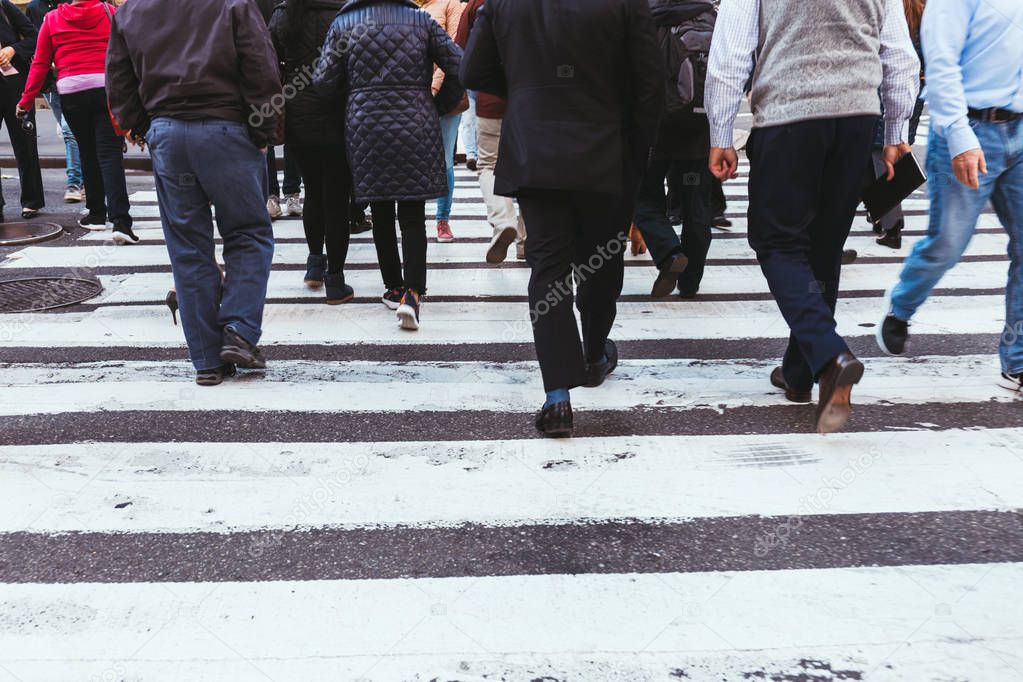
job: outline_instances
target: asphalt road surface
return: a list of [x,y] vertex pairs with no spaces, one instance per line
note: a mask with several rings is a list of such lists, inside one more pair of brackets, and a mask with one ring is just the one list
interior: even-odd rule
[[[823,437],[812,433],[813,406],[789,405],[767,382],[787,334],[746,241],[746,165],[741,179],[727,185],[733,228],[716,231],[703,289],[695,301],[649,299],[654,273],[648,256],[630,256],[616,329],[623,364],[601,389],[573,391],[578,436],[570,442],[540,439],[530,422],[543,397],[527,319],[527,267],[513,259],[497,267],[482,262],[490,232],[474,175],[459,167],[452,244],[429,243],[430,287],[419,333],[403,332],[378,299],[382,289],[369,234],[354,237],[347,271],[356,301],[332,308],[301,283],[305,252],[300,219],[280,219],[263,336],[270,368],[212,388],[196,387],[181,334],[162,301],[172,282],[150,177],[138,172],[130,178],[140,245],[119,247],[74,227],[56,241],[0,252],[0,279],[73,272],[103,283],[99,297],[48,313],[0,315],[0,681],[165,680],[670,681],[1023,680],[1023,625],[1013,607],[1023,602],[1023,422],[1019,398],[997,387],[996,345],[1003,326],[1007,239],[991,211],[984,215],[965,262],[946,278],[914,323],[909,358],[884,358],[873,343],[883,290],[897,278],[902,258],[926,230],[926,192],[909,199],[904,246],[899,253],[879,246],[861,215],[849,242],[860,258],[845,269],[838,325],[868,366],[847,432]],[[51,219],[70,225],[78,208],[48,199]],[[15,202],[16,180],[4,179],[8,202]],[[62,173],[47,170],[48,186],[59,186]]]

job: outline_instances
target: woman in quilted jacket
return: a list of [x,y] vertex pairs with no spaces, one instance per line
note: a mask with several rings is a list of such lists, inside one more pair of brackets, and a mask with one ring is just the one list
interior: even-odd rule
[[343,272],[350,241],[349,214],[351,179],[345,151],[343,109],[343,101],[339,95],[323,96],[309,84],[309,77],[319,56],[328,31],[344,0],[289,0],[285,5],[279,5],[273,13],[270,25],[274,46],[283,65],[285,99],[285,139],[290,153],[295,155],[306,186],[306,199],[303,214],[303,225],[309,252],[304,280],[311,289],[324,285],[327,304],[335,305],[351,301],[355,292],[345,281]]
[[[441,116],[455,109],[464,95],[457,76],[462,53],[441,26],[411,0],[350,0],[337,16],[330,29],[312,80],[323,94],[338,93],[345,96],[345,137],[356,202],[368,202],[372,204],[374,238],[385,289],[382,303],[396,312],[402,329],[418,330],[421,298],[426,290],[426,248],[425,201],[446,195],[448,186],[440,122]],[[435,95],[432,89],[434,63],[447,76]],[[396,215],[401,228],[404,269],[399,258],[395,230]]]

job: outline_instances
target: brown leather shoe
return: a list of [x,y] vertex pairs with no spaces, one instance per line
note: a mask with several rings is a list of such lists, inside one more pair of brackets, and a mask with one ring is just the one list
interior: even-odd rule
[[789,387],[783,376],[782,367],[778,366],[772,372],[770,378],[771,384],[777,388],[784,390],[786,399],[795,403],[809,403],[812,399],[812,390],[801,391]]
[[835,358],[819,377],[819,402],[817,410],[816,426],[819,433],[823,434],[836,432],[843,428],[851,414],[851,394],[852,386],[860,382],[864,372],[864,365],[850,353],[845,352]]

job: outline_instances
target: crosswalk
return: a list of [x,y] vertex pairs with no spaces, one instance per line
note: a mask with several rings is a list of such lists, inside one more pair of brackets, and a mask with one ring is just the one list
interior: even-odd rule
[[369,235],[354,236],[347,275],[357,294],[352,304],[330,308],[301,284],[305,252],[300,220],[280,219],[262,341],[271,367],[208,390],[194,385],[181,334],[161,301],[172,281],[152,190],[133,195],[140,245],[117,248],[92,232],[66,246],[29,246],[0,261],[0,277],[74,271],[98,277],[105,291],[87,303],[47,314],[0,316],[0,680],[302,680],[416,681],[875,680],[1023,680],[1023,626],[1009,607],[1023,600],[1023,428],[1019,399],[997,387],[997,338],[1003,327],[1007,240],[993,214],[985,214],[964,263],[948,276],[914,322],[911,358],[886,358],[872,345],[882,292],[897,276],[901,260],[926,229],[926,193],[911,198],[902,252],[877,246],[862,216],[849,242],[860,258],[845,269],[838,327],[868,366],[847,432],[824,437],[811,433],[812,407],[785,403],[766,381],[788,334],[745,240],[746,163],[741,179],[726,186],[733,227],[716,232],[703,289],[695,301],[649,299],[653,271],[647,256],[627,256],[625,286],[615,331],[624,362],[603,388],[573,392],[578,437],[567,441],[537,439],[530,420],[542,393],[526,314],[527,267],[513,260],[494,267],[482,262],[490,232],[474,175],[458,172],[453,226],[458,242],[429,245],[430,289],[419,333],[405,333],[378,300],[382,288]]

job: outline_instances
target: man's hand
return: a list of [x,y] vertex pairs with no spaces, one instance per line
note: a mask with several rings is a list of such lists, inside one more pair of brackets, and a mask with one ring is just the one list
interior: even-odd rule
[[979,174],[987,174],[986,160],[983,151],[977,148],[965,152],[953,158],[952,163],[953,173],[958,181],[969,188],[976,190],[980,188]]
[[895,145],[886,145],[883,150],[882,157],[887,169],[887,179],[889,182],[893,180],[895,176],[894,165],[904,156],[912,151],[911,146],[906,143],[902,143]]
[[734,147],[726,148],[711,147],[709,161],[709,169],[713,175],[723,182],[729,179],[735,179],[738,175],[738,158],[737,153]]

